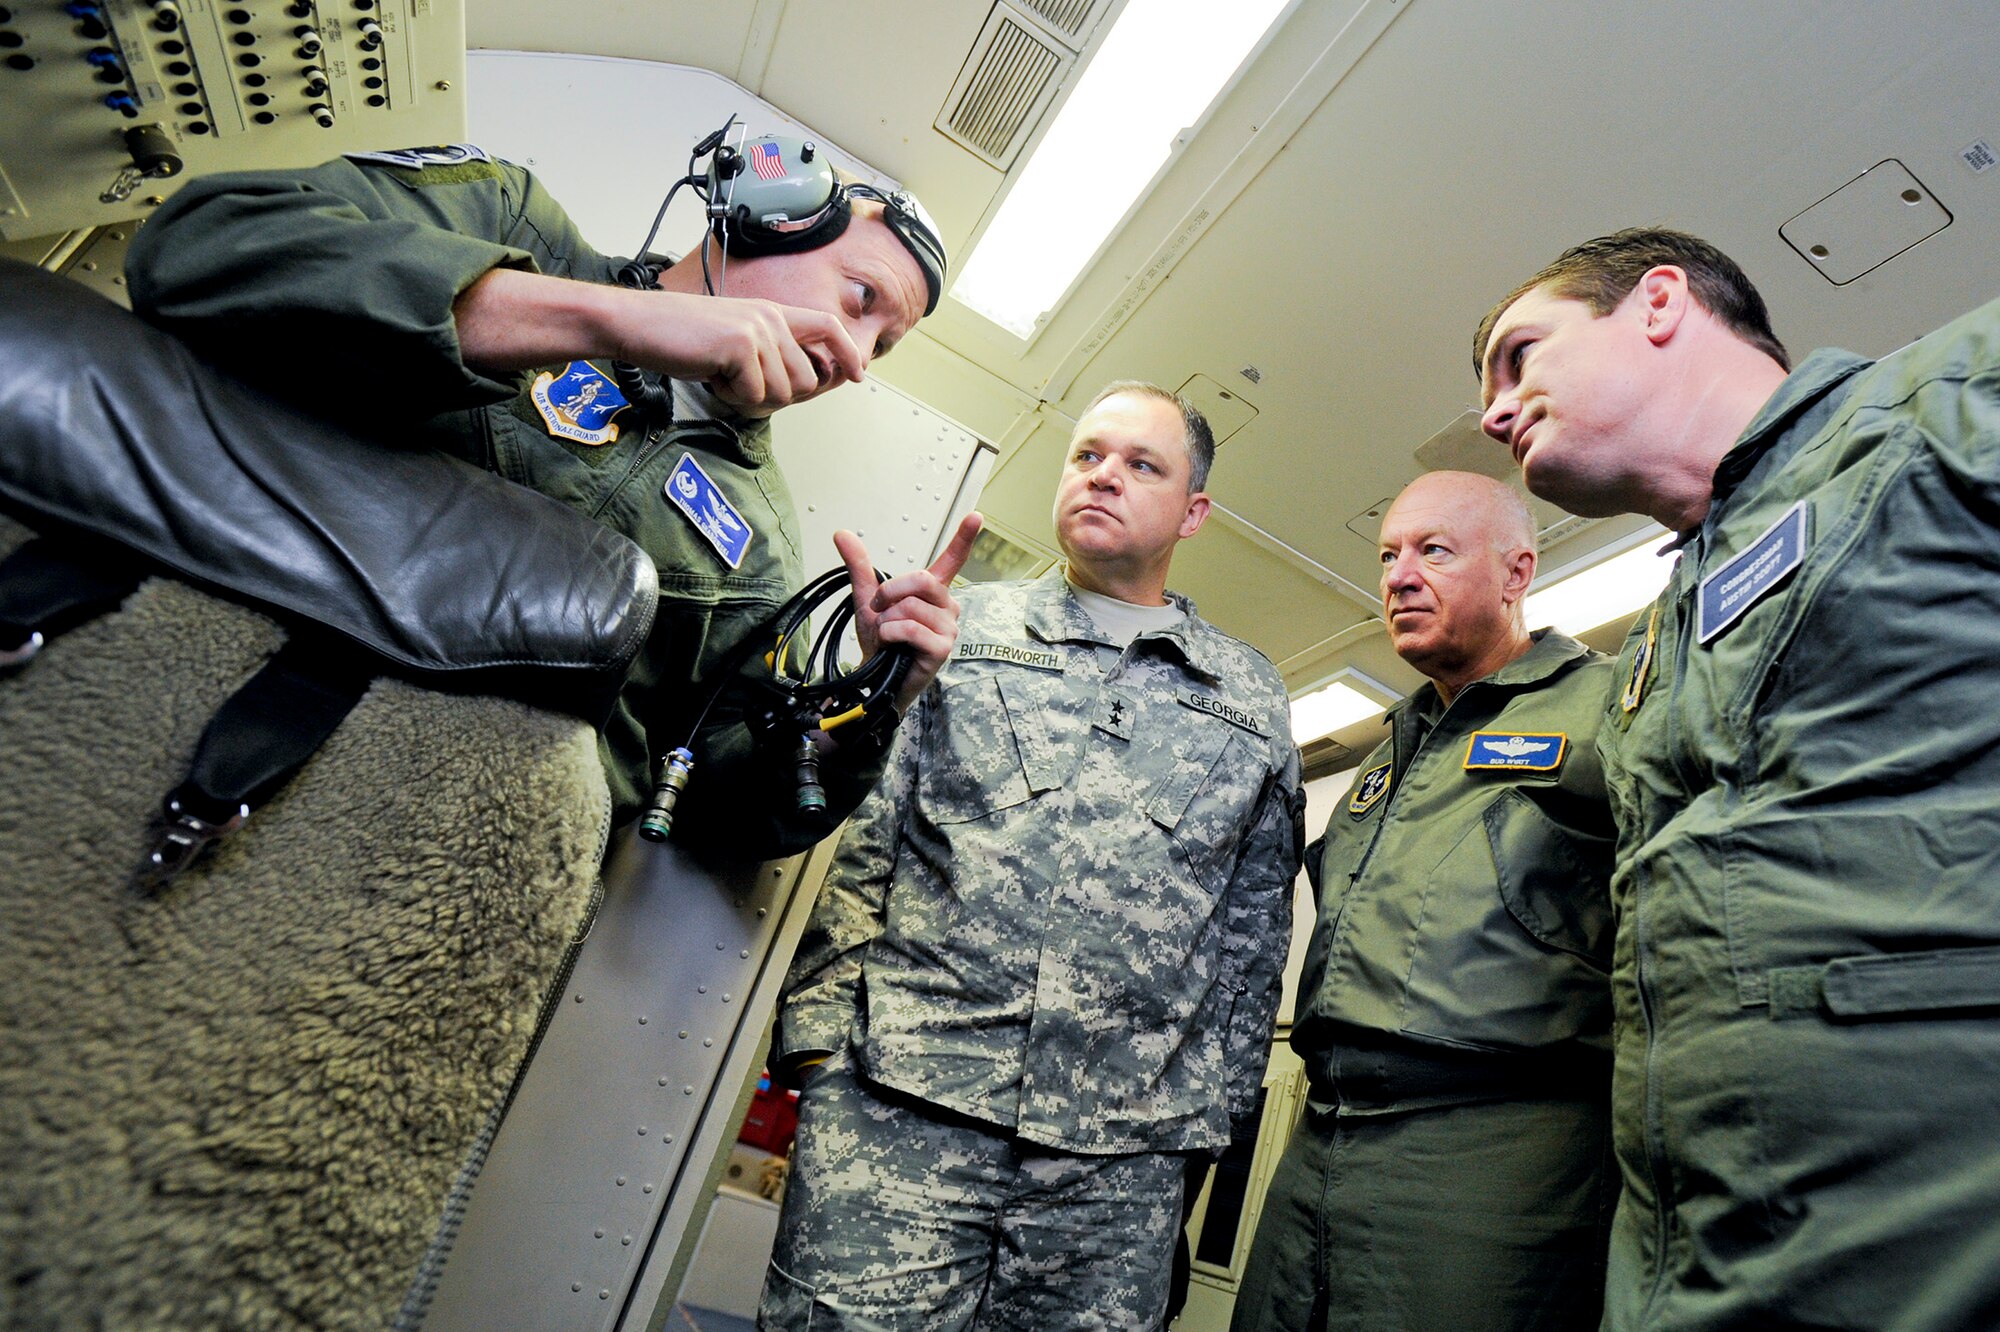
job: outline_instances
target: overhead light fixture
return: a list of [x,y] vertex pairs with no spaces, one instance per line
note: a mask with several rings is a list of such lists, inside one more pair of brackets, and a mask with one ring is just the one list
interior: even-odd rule
[[1303,745],[1379,714],[1399,697],[1394,690],[1351,668],[1339,672],[1327,683],[1291,701],[1291,719],[1294,742]]
[[1055,306],[1171,154],[1176,134],[1195,123],[1291,0],[1129,0],[969,257],[951,291],[952,297],[1020,337],[1032,335],[1041,316]]
[[1637,535],[1628,549],[1576,571],[1565,570],[1544,587],[1529,592],[1524,613],[1529,627],[1551,626],[1574,638],[1648,605],[1660,594],[1671,575],[1679,555],[1658,555],[1657,545],[1668,533],[1656,525]]

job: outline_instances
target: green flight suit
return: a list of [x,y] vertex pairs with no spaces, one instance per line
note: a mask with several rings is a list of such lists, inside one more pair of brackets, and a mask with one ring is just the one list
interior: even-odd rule
[[1446,708],[1430,683],[1391,710],[1392,737],[1369,756],[1306,859],[1320,897],[1291,1038],[1310,1076],[1307,1110],[1270,1185],[1235,1310],[1236,1332],[1326,1332],[1333,1328],[1415,1332],[1522,1332],[1596,1327],[1616,1177],[1609,1156],[1610,813],[1594,742],[1613,672],[1610,659],[1546,629],[1521,657],[1462,690]]
[[1782,384],[1719,466],[1706,519],[1686,539],[1674,580],[1627,640],[1600,745],[1617,822],[1615,1139],[1625,1187],[1614,1231],[1605,1324],[1612,1329],[1964,1329],[2000,1327],[2000,310],[1992,303],[1873,365],[1846,352],[1816,351]]
[[[402,165],[357,154],[305,170],[215,174],[188,183],[139,231],[126,262],[135,309],[226,369],[321,407],[394,447],[436,447],[573,506],[632,538],[656,561],[661,595],[658,615],[600,743],[618,822],[633,816],[651,794],[655,757],[686,740],[723,659],[804,581],[794,503],[771,453],[769,425],[735,417],[699,385],[672,383],[672,424],[642,422],[624,403],[605,364],[577,362],[495,379],[464,364],[451,309],[458,295],[495,266],[610,283],[622,262],[596,253],[529,171],[470,150],[451,163]],[[674,836],[770,858],[809,847],[862,798],[881,771],[882,743],[850,742],[828,759],[824,777],[831,817],[797,815],[789,758],[756,752],[734,697],[724,697],[695,743],[696,775],[680,805]],[[684,480],[689,457],[750,532],[746,549],[713,539],[665,493],[669,476]]]

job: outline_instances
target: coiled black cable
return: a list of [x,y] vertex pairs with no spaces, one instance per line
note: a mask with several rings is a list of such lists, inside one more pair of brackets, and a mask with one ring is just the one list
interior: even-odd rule
[[[661,758],[661,775],[652,801],[639,823],[639,834],[650,841],[666,841],[671,832],[674,809],[695,768],[692,746],[721,695],[734,685],[749,689],[753,705],[745,710],[747,725],[766,741],[790,736],[801,810],[823,810],[826,802],[818,781],[818,732],[828,733],[889,714],[913,663],[911,651],[901,646],[884,647],[852,669],[841,669],[838,648],[854,618],[853,598],[847,597],[830,615],[805,652],[799,674],[790,673],[787,664],[793,639],[808,627],[811,617],[827,600],[850,590],[849,572],[841,566],[816,577],[779,608],[762,630],[747,634],[717,670],[715,683],[690,728],[686,742]],[[769,679],[744,679],[744,670],[760,647],[765,647]]]

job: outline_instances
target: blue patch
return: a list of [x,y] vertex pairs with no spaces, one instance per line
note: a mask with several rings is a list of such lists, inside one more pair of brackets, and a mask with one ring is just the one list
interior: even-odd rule
[[559,372],[543,372],[534,379],[529,396],[551,435],[595,447],[617,440],[620,427],[611,420],[630,404],[611,378],[586,361],[569,363]]
[[690,454],[684,454],[668,476],[663,489],[666,498],[683,513],[732,569],[738,569],[754,535],[752,528]]
[[1348,808],[1350,813],[1358,816],[1366,813],[1382,796],[1388,789],[1393,763],[1384,763],[1362,774],[1353,791]]
[[1807,503],[1802,499],[1767,529],[1755,542],[1699,584],[1697,607],[1697,642],[1707,645],[1749,610],[1753,605],[1803,563],[1809,522]]
[[1510,769],[1536,771],[1552,771],[1559,766],[1566,752],[1568,738],[1562,733],[1532,734],[1494,731],[1473,733],[1464,764],[1465,769]]

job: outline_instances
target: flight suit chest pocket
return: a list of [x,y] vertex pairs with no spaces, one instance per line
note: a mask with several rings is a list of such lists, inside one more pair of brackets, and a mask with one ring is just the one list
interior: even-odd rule
[[1530,935],[1544,945],[1609,968],[1612,925],[1608,884],[1613,847],[1610,838],[1561,826],[1519,788],[1504,791],[1483,810],[1482,817],[1494,863],[1499,894],[1510,915]]
[[1039,791],[1052,789],[1033,717],[1016,715],[1027,711],[1025,705],[1011,709],[1001,680],[996,675],[981,675],[952,682],[938,692],[932,724],[926,731],[920,778],[921,804],[932,822],[942,825],[969,822],[1025,802]]
[[1170,835],[1198,882],[1211,894],[1219,894],[1227,885],[1259,797],[1272,771],[1266,746],[1223,722],[1194,726],[1186,742],[1177,746],[1169,761],[1169,770],[1157,783],[1145,807],[1150,818]]

